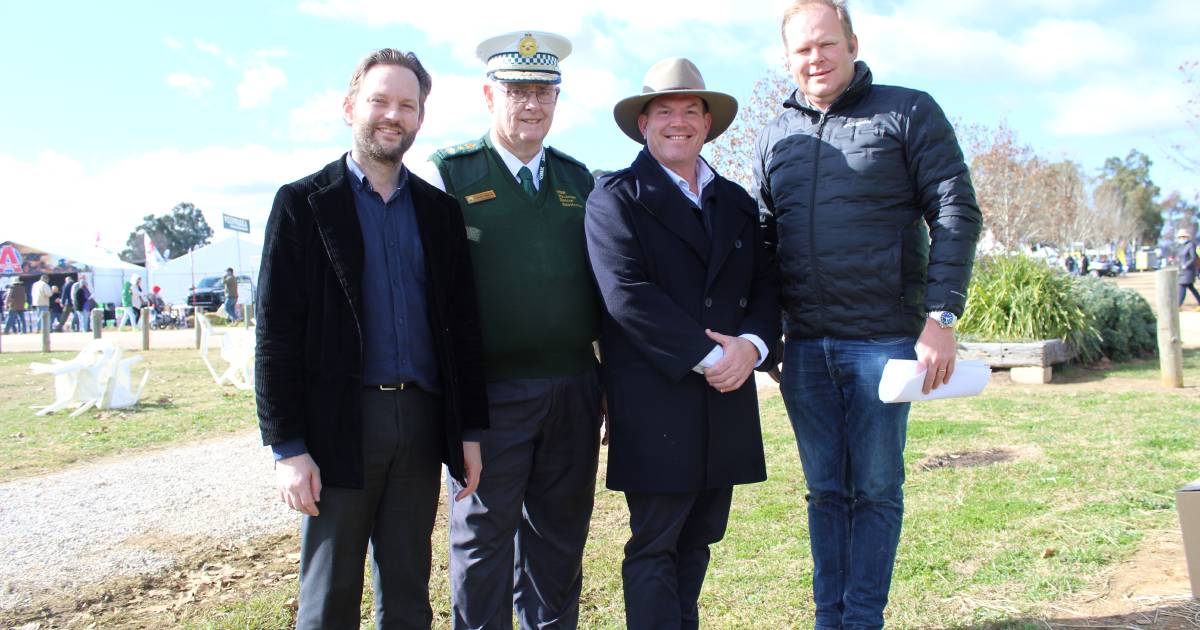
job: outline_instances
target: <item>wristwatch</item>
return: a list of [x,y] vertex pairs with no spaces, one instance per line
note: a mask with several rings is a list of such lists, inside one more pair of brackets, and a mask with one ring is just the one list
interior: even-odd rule
[[927,316],[932,319],[938,324],[940,328],[945,329],[953,328],[958,320],[957,316],[952,312],[942,310],[944,311],[930,311]]

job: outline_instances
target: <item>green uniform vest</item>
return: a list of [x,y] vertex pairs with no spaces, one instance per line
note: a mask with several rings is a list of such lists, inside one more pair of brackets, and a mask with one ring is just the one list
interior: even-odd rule
[[448,193],[457,198],[463,210],[482,323],[486,374],[489,382],[572,375],[594,366],[592,341],[598,338],[600,303],[588,261],[584,231],[584,204],[595,183],[585,165],[550,147],[545,148],[545,168],[536,197],[530,198],[511,174],[486,135],[480,140],[442,149],[429,158],[438,169]]

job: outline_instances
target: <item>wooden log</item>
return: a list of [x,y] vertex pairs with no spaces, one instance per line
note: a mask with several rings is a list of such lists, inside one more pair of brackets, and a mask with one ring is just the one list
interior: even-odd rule
[[1032,342],[999,342],[991,343],[969,342],[960,342],[958,345],[957,358],[968,360],[979,360],[994,368],[1005,368],[1035,366],[1046,367],[1065,362],[1073,358],[1075,354],[1072,348],[1061,339],[1054,339]]
[[1174,268],[1159,270],[1156,274],[1156,292],[1158,347],[1160,360],[1161,385],[1172,388],[1183,388],[1182,345],[1180,329],[1178,294],[1178,270]]

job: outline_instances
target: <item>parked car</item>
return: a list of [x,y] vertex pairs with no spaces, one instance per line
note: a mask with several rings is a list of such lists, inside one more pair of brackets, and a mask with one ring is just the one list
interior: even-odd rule
[[1121,265],[1114,255],[1099,253],[1101,254],[1089,253],[1090,260],[1089,269],[1089,274],[1098,277],[1107,276],[1114,277],[1120,275],[1121,271]]
[[[224,286],[222,280],[223,276],[207,276],[198,283],[194,290],[188,293],[186,303],[191,306],[200,306],[204,311],[211,312],[216,311],[225,301]],[[249,275],[238,275],[238,290],[239,304],[244,304],[250,301],[253,293],[253,289]]]

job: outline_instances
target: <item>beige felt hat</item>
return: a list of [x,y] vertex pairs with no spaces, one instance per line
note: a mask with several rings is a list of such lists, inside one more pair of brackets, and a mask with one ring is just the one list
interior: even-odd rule
[[728,94],[707,90],[703,79],[697,67],[687,58],[677,57],[662,60],[654,64],[644,76],[642,94],[621,99],[614,107],[613,113],[616,122],[621,130],[634,141],[644,144],[645,140],[638,126],[638,118],[647,103],[661,95],[694,95],[705,101],[712,118],[712,124],[705,142],[715,139],[728,128],[735,118],[738,108],[737,100]]

